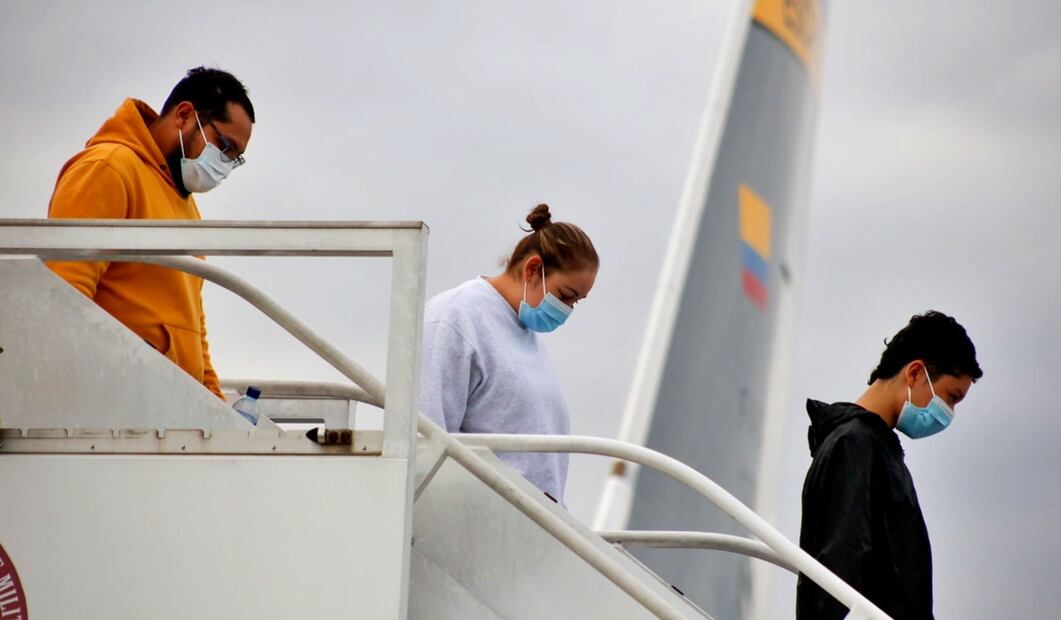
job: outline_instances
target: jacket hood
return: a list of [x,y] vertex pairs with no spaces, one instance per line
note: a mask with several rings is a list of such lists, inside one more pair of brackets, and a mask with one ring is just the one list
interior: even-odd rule
[[158,114],[144,102],[133,98],[127,98],[111,118],[107,119],[98,131],[86,144],[86,148],[99,145],[114,144],[122,145],[134,151],[138,157],[148,165],[156,169],[175,187],[164,156],[149,129],[150,124],[158,118]]
[[812,457],[816,454],[819,447],[829,434],[839,426],[853,419],[861,418],[872,427],[882,431],[887,431],[897,443],[897,439],[884,422],[879,416],[854,403],[841,402],[830,404],[814,400],[808,399],[806,405],[811,424],[808,430],[808,441]]

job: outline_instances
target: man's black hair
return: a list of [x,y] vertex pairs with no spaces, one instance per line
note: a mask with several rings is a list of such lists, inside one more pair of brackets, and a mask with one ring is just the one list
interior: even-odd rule
[[983,373],[977,362],[975,348],[966,331],[954,318],[940,312],[931,310],[922,315],[914,315],[908,324],[889,341],[885,340],[886,348],[877,367],[871,374],[868,383],[872,383],[878,379],[888,379],[895,376],[908,363],[915,360],[923,360],[931,377],[940,377],[945,374],[959,377],[967,374],[974,381],[982,377]]
[[252,123],[255,122],[255,114],[244,85],[230,73],[217,69],[209,69],[201,66],[189,70],[186,75],[174,88],[165,102],[160,113],[164,115],[183,101],[190,101],[194,106],[202,122],[213,120],[224,122],[229,121],[228,106],[230,102],[241,106],[246,112]]

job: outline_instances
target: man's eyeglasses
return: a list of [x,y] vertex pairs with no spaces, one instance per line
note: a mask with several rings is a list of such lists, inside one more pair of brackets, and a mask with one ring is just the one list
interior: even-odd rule
[[209,120],[208,123],[213,129],[218,137],[219,145],[218,145],[224,160],[229,163],[233,163],[233,168],[236,168],[246,163],[244,157],[240,154],[233,155],[236,151],[236,145],[230,140],[218,129],[213,120]]

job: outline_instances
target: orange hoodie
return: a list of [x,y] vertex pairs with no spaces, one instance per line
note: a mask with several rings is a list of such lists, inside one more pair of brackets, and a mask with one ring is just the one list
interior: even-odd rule
[[[142,101],[127,98],[116,112],[87,143],[86,148],[68,161],[61,170],[49,207],[49,218],[157,219],[199,220],[200,216],[193,198],[180,196],[163,155],[148,128],[158,115]],[[202,280],[185,273],[157,266],[122,262],[48,262],[50,268],[221,398],[218,380],[210,361],[201,296]]]

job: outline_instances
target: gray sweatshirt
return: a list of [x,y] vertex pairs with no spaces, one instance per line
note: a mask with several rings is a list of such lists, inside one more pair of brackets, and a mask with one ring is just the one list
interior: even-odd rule
[[[569,434],[569,412],[551,362],[538,334],[524,327],[511,307],[489,282],[480,277],[435,296],[426,305],[425,316],[420,405],[423,413],[450,432],[487,433]],[[503,453],[498,456],[538,487],[562,503],[568,463],[567,454],[541,453]]]

